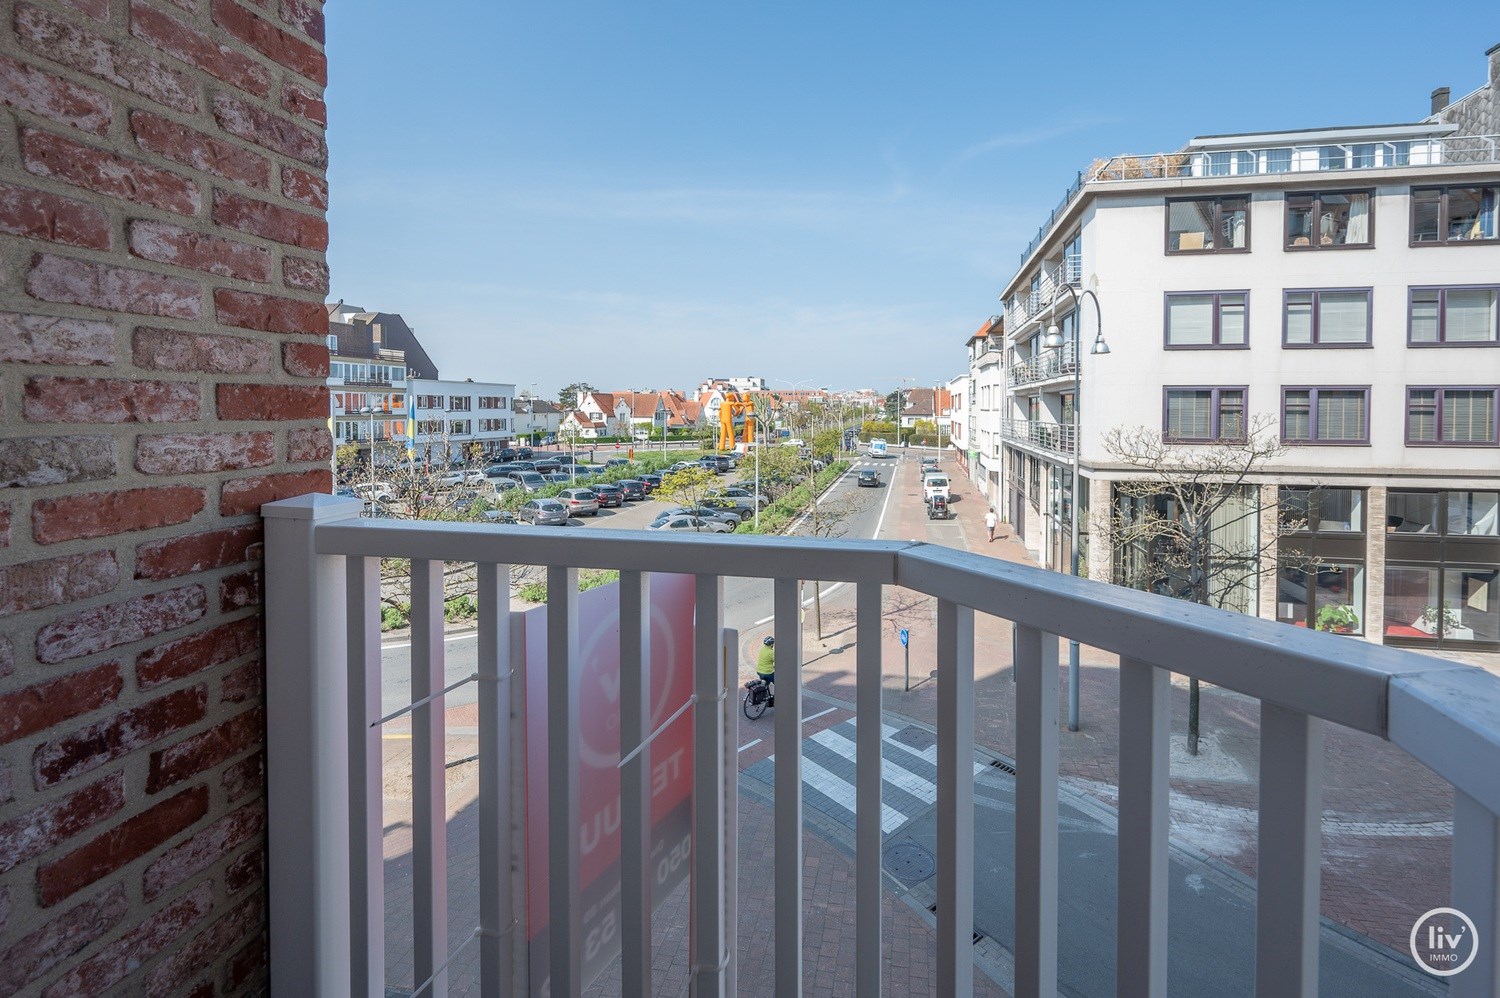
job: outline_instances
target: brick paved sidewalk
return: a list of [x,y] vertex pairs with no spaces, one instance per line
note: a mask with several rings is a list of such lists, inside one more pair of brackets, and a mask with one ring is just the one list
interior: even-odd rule
[[[1421,913],[1448,902],[1450,889],[1452,792],[1448,784],[1398,748],[1381,739],[1330,725],[1326,735],[1322,896],[1323,914],[1403,953],[1412,923]],[[1203,685],[1201,706],[1202,754],[1195,759],[1185,753],[1187,686],[1184,677],[1173,677],[1172,838],[1253,878],[1256,870],[1259,725],[1259,702],[1232,692]],[[1114,805],[1118,750],[1118,664],[1116,656],[1088,647],[1081,649],[1080,732],[1066,731],[1066,643],[1059,642],[1060,773],[1076,787]],[[930,682],[903,693],[903,653],[896,630],[909,629],[913,683],[928,676],[934,667],[935,603],[929,597],[895,588],[886,594],[883,652],[886,712],[931,725],[936,724],[936,686]],[[893,506],[894,537],[938,540],[1011,562],[1035,564],[1003,523],[993,544],[984,535],[984,500],[966,479],[953,478],[960,537],[949,539],[950,524],[930,524],[918,499],[916,461],[904,462],[890,484],[905,501]],[[1009,621],[976,614],[976,741],[983,747],[1013,757],[1015,742],[1015,708]],[[853,605],[825,600],[825,639],[807,638],[805,670],[809,691],[850,703],[855,701]],[[762,630],[741,635],[747,646],[760,640]]]

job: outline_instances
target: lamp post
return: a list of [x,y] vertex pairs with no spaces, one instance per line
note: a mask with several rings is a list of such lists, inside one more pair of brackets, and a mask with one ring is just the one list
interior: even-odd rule
[[369,418],[369,456],[368,460],[370,475],[370,500],[372,512],[375,499],[376,487],[375,468],[374,464],[375,452],[374,417],[377,410],[372,404],[368,404],[359,410],[360,414],[367,414]]
[[[1079,576],[1078,525],[1078,495],[1080,478],[1079,433],[1081,351],[1080,345],[1081,317],[1080,297],[1091,299],[1096,312],[1096,337],[1091,349],[1092,355],[1106,355],[1111,351],[1102,335],[1102,311],[1096,294],[1090,289],[1085,289],[1081,296],[1067,282],[1063,286],[1067,290],[1072,300],[1074,319],[1072,331],[1074,378],[1074,389],[1072,407],[1072,477],[1069,495],[1071,541],[1071,573],[1075,578]],[[1078,640],[1069,640],[1068,730],[1079,731],[1080,673]],[[1061,349],[1066,342],[1056,322],[1048,326],[1043,345],[1048,348]]]

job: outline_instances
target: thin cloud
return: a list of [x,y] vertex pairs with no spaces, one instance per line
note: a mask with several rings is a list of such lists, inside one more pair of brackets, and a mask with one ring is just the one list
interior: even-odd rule
[[958,154],[949,166],[954,167],[996,150],[1036,145],[1090,128],[1114,123],[1119,119],[1090,117],[1071,120],[1043,127],[1005,132],[979,143],[969,146]]

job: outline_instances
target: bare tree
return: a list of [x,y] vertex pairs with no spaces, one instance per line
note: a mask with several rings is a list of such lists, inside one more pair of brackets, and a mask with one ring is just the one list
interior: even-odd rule
[[[1142,427],[1113,429],[1105,435],[1104,449],[1135,472],[1134,477],[1114,483],[1120,502],[1102,518],[1096,535],[1109,536],[1116,556],[1118,583],[1195,603],[1240,611],[1248,609],[1261,577],[1302,558],[1297,552],[1282,552],[1279,567],[1276,556],[1281,535],[1304,528],[1305,522],[1280,516],[1274,499],[1266,500],[1257,482],[1269,463],[1285,453],[1270,416],[1253,416],[1240,441],[1208,445],[1184,445],[1167,438],[1158,430]],[[1199,681],[1190,678],[1187,750],[1196,756],[1199,746]]]
[[[831,492],[832,482],[828,483],[830,490],[820,494],[816,494],[817,474],[810,474],[806,484],[814,494],[804,513],[803,530],[811,536],[831,539],[845,536],[849,529],[849,519],[857,505],[847,495],[837,496]],[[815,632],[820,640],[823,636],[823,618],[821,602],[821,582],[814,578]]]

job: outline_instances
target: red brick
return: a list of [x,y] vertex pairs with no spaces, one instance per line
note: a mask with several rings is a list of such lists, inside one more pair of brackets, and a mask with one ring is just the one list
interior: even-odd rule
[[220,515],[231,516],[257,512],[265,503],[310,493],[331,494],[332,476],[329,468],[310,471],[249,477],[225,482],[221,490]]
[[264,800],[256,800],[221,819],[166,852],[146,869],[143,879],[144,897],[150,901],[220,861],[245,843],[263,835],[265,828]]
[[283,109],[300,116],[321,126],[326,126],[328,121],[326,102],[321,96],[295,83],[285,83],[282,91],[281,102]]
[[282,168],[282,189],[284,196],[320,210],[327,210],[329,197],[327,179],[322,175],[288,166]]
[[333,456],[333,443],[331,433],[324,427],[311,427],[289,431],[287,458],[289,462],[315,461],[327,461]]
[[56,663],[130,643],[187,625],[203,617],[206,611],[206,595],[202,586],[195,585],[137,597],[133,599],[80,612],[44,626],[38,633],[36,640],[37,660],[44,663]]
[[40,376],[27,380],[23,402],[23,413],[28,421],[36,423],[73,423],[184,422],[200,419],[200,389],[196,382],[188,381],[141,381],[109,379]]
[[136,469],[144,474],[173,475],[216,472],[266,466],[275,461],[275,435],[268,431],[254,432],[143,435],[137,438]]
[[225,674],[221,682],[221,702],[231,702],[238,703],[261,696],[265,669],[263,661],[255,660],[236,668]]
[[328,161],[327,145],[322,137],[291,120],[266,109],[218,92],[212,99],[215,120],[224,131],[236,137],[318,168],[326,168]]
[[111,230],[107,214],[96,206],[56,194],[34,190],[0,182],[0,233],[45,240],[86,248],[105,250],[111,247]]
[[24,166],[32,174],[57,180],[115,198],[185,215],[196,215],[202,204],[202,195],[195,181],[172,172],[52,133],[25,129],[22,133],[21,149]]
[[265,882],[265,855],[263,850],[258,848],[248,851],[229,864],[225,873],[225,885],[228,892],[233,894],[255,884]]
[[199,633],[148,649],[140,654],[136,661],[137,682],[141,689],[148,689],[236,659],[259,649],[261,645],[260,618],[254,616],[215,627]]
[[[327,335],[328,320],[325,308],[319,303],[220,288],[215,290],[214,297],[217,321],[224,325],[281,333],[302,333],[312,335]],[[327,418],[328,410],[325,404],[323,418]]]
[[130,113],[130,124],[137,144],[143,149],[179,163],[252,187],[268,189],[270,180],[270,161],[263,155],[197,131],[172,120],[146,111],[137,110]]
[[219,384],[216,391],[217,413],[220,420],[294,420],[319,418],[327,419],[329,411],[329,394],[326,385],[293,385]]
[[204,883],[138,924],[118,940],[107,944],[97,953],[62,976],[42,993],[42,998],[88,998],[105,993],[176,940],[207,919],[213,907],[213,885]]
[[188,789],[107,831],[83,846],[60,858],[44,864],[37,871],[39,902],[45,907],[53,905],[158,847],[203,818],[208,812],[209,792],[205,786]]
[[119,570],[114,551],[96,551],[0,567],[0,616],[75,602],[108,592],[118,584]]
[[263,933],[250,944],[230,958],[226,975],[226,986],[231,993],[237,993],[256,977],[264,973],[268,968],[267,936]]
[[59,0],[64,4],[98,21],[107,21],[109,17],[109,0]]
[[202,311],[200,286],[195,280],[161,275],[131,268],[118,267],[38,253],[27,279],[26,290],[32,297],[48,301],[89,306],[113,311],[185,319],[198,319]]
[[262,541],[262,531],[259,523],[193,534],[140,545],[136,551],[135,579],[166,579],[240,563],[250,559],[250,549]]
[[270,94],[270,76],[266,69],[255,60],[228,46],[220,44],[204,32],[139,0],[131,0],[130,8],[131,34],[152,46],[237,88],[263,98]]
[[0,994],[11,995],[21,993],[27,985],[106,934],[124,918],[130,906],[123,886],[116,885],[98,897],[78,905],[15,943],[0,956]]
[[292,28],[305,34],[320,45],[325,42],[325,27],[323,11],[320,3],[314,3],[307,0],[281,0],[279,7],[280,19]]
[[287,255],[282,260],[282,274],[284,283],[289,287],[326,295],[330,287],[330,278],[328,266],[325,262]]
[[139,327],[134,331],[132,346],[133,361],[136,366],[152,370],[191,371],[238,374],[269,373],[273,354],[271,343],[241,337],[146,327]]
[[14,26],[16,36],[24,47],[36,54],[129,90],[176,110],[191,113],[199,109],[197,86],[191,76],[147,57],[135,49],[84,30],[36,6],[23,3],[15,8]]
[[115,445],[111,438],[99,436],[56,436],[0,439],[0,488],[38,486],[110,478],[116,473]]
[[166,737],[203,719],[206,713],[207,687],[200,685],[172,693],[104,719],[79,730],[39,745],[33,755],[33,781],[36,788],[41,789],[81,775]]
[[[0,744],[8,743],[114,702],[124,685],[119,662],[108,662],[90,669],[53,679],[0,696]],[[5,864],[4,826],[0,826],[0,872],[9,867]]]
[[263,921],[263,896],[258,892],[221,917],[148,973],[144,984],[147,998],[175,994],[226,952],[230,951],[242,940],[259,931]]
[[330,366],[330,353],[328,347],[322,343],[287,342],[282,345],[283,369],[293,377],[315,378],[321,381],[328,377]]
[[145,259],[247,281],[267,283],[271,276],[271,254],[265,248],[188,230],[171,224],[145,220],[132,220],[128,227],[128,241],[131,254]]
[[0,826],[0,872],[7,871],[119,812],[124,807],[124,775],[115,774],[23,814]]
[[105,536],[186,522],[203,509],[206,501],[204,489],[187,486],[163,486],[112,492],[78,494],[36,501],[32,510],[33,538],[41,545],[82,538]]
[[115,329],[110,323],[61,317],[10,313],[0,313],[0,362],[71,365],[112,365],[115,361]]
[[328,226],[325,218],[220,190],[215,190],[212,215],[214,223],[271,240],[317,251],[326,250],[328,243]]
[[106,132],[111,121],[111,102],[107,96],[8,57],[0,56],[0,101],[13,107],[38,114],[55,122],[102,135]]
[[226,613],[247,607],[260,605],[262,598],[263,586],[261,572],[256,568],[226,576],[220,583],[220,610]]
[[264,709],[257,707],[236,716],[214,727],[151,754],[146,787],[148,793],[157,793],[196,774],[215,768],[230,758],[263,745],[265,734]]
[[326,59],[322,52],[241,6],[231,0],[212,0],[212,14],[214,22],[241,41],[253,47],[277,63],[323,86],[327,84]]
[[221,774],[220,782],[226,793],[226,799],[230,802],[236,801],[251,793],[263,793],[265,783],[265,755],[262,750],[236,763],[225,767]]

